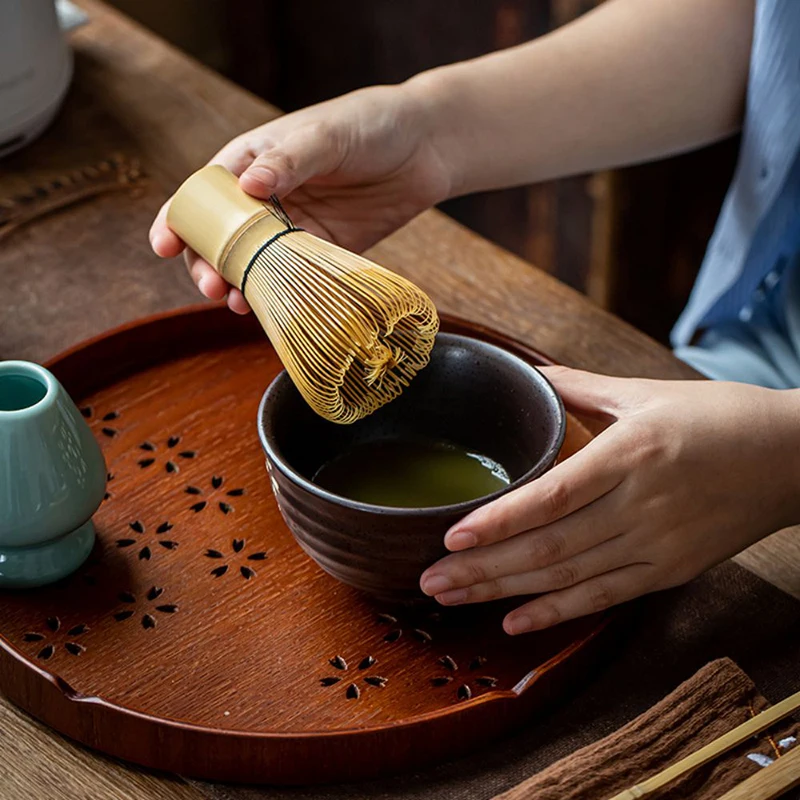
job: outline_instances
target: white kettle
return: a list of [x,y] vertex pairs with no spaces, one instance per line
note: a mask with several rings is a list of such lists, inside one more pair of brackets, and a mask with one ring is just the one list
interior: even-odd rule
[[0,0],[0,157],[23,146],[42,132],[53,119],[67,91],[72,75],[72,54],[64,35],[54,0]]

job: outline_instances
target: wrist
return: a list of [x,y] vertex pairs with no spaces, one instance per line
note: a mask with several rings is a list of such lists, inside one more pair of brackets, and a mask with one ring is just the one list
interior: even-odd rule
[[413,108],[417,122],[421,127],[427,145],[436,156],[446,175],[449,187],[448,198],[463,195],[473,190],[467,185],[467,171],[462,157],[464,130],[457,92],[450,74],[451,67],[441,67],[420,73],[407,80],[401,86]]

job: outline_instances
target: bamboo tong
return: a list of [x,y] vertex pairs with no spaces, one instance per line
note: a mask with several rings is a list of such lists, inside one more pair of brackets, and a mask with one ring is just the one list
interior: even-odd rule
[[[662,788],[672,781],[696,768],[705,764],[763,731],[800,708],[800,692],[797,692],[759,714],[659,773],[609,799],[614,800],[638,800]],[[720,800],[770,800],[800,784],[800,742],[793,749],[760,772],[752,776],[724,795]]]

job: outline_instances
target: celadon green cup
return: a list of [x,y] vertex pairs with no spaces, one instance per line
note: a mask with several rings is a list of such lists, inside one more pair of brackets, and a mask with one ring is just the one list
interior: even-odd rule
[[107,471],[100,447],[78,409],[56,378],[42,366],[22,361],[0,361],[0,589],[35,587],[58,581],[75,570],[86,560],[94,545],[95,533],[91,518],[104,498]]

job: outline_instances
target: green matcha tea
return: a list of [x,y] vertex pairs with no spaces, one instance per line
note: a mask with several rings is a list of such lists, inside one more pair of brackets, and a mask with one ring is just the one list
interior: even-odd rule
[[322,466],[313,478],[315,484],[337,495],[369,504],[395,507],[420,508],[454,504],[486,496],[508,485],[510,481],[507,471],[498,463],[487,457],[444,442],[397,440],[382,440],[360,444]]

